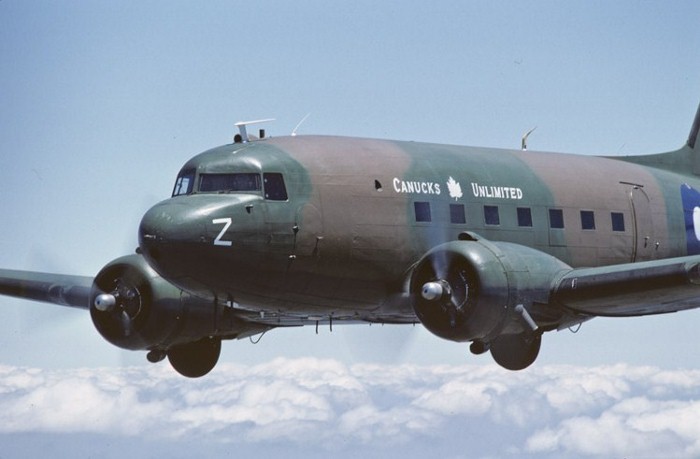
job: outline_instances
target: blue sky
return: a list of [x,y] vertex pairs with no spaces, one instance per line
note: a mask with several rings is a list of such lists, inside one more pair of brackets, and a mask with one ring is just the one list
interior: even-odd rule
[[[331,134],[517,148],[522,134],[537,125],[529,143],[531,149],[607,155],[650,153],[675,149],[684,143],[700,99],[700,32],[697,27],[698,2],[373,2],[271,1],[249,2],[52,2],[3,0],[0,4],[0,207],[4,219],[0,235],[0,267],[93,275],[110,260],[135,249],[139,218],[152,204],[169,196],[178,168],[194,154],[232,139],[235,121],[271,117],[278,120],[266,127],[269,135],[287,135],[308,112],[298,134]],[[489,365],[489,357],[473,358],[464,346],[441,341],[418,327],[353,326],[322,330],[317,337],[311,329],[274,331],[254,345],[246,341],[224,344],[222,363],[254,367],[279,357],[303,366],[307,356],[328,359],[344,368],[374,363],[399,371],[401,365],[424,365],[428,372],[436,365]],[[137,378],[168,378],[146,364],[144,354],[118,351],[101,339],[84,312],[3,298],[0,325],[0,363],[13,372],[30,366],[53,380],[70,380],[73,371],[106,367],[106,375],[132,365]],[[585,324],[575,336],[566,331],[546,334],[537,366],[582,365],[598,368],[619,364],[691,372],[700,365],[696,351],[700,311],[665,316],[623,320],[597,319]],[[0,446],[40,435],[30,429],[0,438]],[[286,445],[285,436],[255,445],[273,448]],[[77,429],[69,434],[92,437],[105,433]],[[496,444],[486,444],[483,454],[500,455]],[[412,444],[397,437],[398,446]],[[521,432],[524,446],[530,432]],[[531,380],[544,377],[538,369]]]

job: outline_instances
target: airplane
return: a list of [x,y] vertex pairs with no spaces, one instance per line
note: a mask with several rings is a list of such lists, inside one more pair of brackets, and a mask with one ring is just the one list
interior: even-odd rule
[[536,360],[544,332],[573,327],[597,316],[624,317],[675,312],[700,306],[700,107],[684,147],[666,153],[618,157],[590,156],[345,137],[296,135],[275,137],[249,135],[246,127],[256,122],[240,122],[234,142],[205,151],[186,162],[178,173],[171,197],[151,207],[140,221],[136,253],[113,260],[92,277],[0,269],[0,294],[89,310],[95,328],[110,343],[124,349],[147,351],[147,359],[154,363],[167,359],[177,372],[192,379],[209,373],[218,361],[222,341],[256,336],[278,327],[312,326],[354,323],[419,324],[442,339],[467,343],[472,354],[490,353],[497,364],[509,370],[524,370]]

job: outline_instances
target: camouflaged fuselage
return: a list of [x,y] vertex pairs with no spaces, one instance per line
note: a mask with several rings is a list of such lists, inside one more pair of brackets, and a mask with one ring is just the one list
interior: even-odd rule
[[[176,285],[193,293],[265,312],[294,311],[313,316],[314,311],[332,312],[337,318],[372,320],[375,313],[383,321],[415,321],[415,314],[406,302],[406,285],[413,265],[430,249],[470,231],[488,240],[513,242],[550,254],[573,267],[601,266],[700,253],[692,212],[700,203],[700,181],[693,175],[684,175],[670,167],[660,168],[635,163],[635,158],[612,158],[340,137],[300,136],[275,138],[221,146],[198,155],[184,165],[180,177],[187,176],[188,189],[152,208],[141,223],[141,242],[152,266]],[[263,178],[259,186],[244,191],[199,189],[206,174],[256,174]],[[271,181],[282,178],[285,194],[280,195]]]

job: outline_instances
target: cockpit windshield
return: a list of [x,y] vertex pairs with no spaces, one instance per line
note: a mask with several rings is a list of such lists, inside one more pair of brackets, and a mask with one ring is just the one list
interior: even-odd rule
[[181,171],[176,181],[172,195],[173,197],[198,193],[233,193],[238,192],[262,194],[266,200],[277,201],[287,201],[288,197],[284,179],[281,173],[269,172],[262,174],[256,172],[226,173],[201,173],[197,174],[194,168]]
[[227,174],[201,174],[199,182],[199,192],[259,192],[261,189],[261,181],[260,174],[256,173],[229,173]]
[[189,194],[192,192],[194,184],[195,170],[191,169],[192,170],[186,170],[181,172],[177,179],[172,195],[173,197],[176,196]]

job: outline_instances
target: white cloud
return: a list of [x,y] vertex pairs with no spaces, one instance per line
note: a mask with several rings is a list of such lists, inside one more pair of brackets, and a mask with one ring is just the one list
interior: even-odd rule
[[167,445],[169,455],[179,445],[196,445],[203,453],[229,451],[322,456],[331,452],[337,456],[389,453],[396,455],[419,456],[428,453],[444,456],[569,456],[573,457],[650,456],[696,457],[700,449],[700,372],[692,370],[672,371],[622,365],[600,367],[536,366],[522,372],[508,372],[495,366],[429,366],[362,364],[347,366],[333,359],[279,359],[253,366],[222,365],[205,378],[193,380],[180,377],[165,365],[51,371],[0,366],[0,445],[6,447],[25,440],[24,452],[47,436],[60,443],[61,438],[75,446],[74,435],[80,435],[86,446],[108,435],[117,458],[128,445],[145,444],[151,456]]
[[493,404],[492,391],[496,395],[507,390],[501,386],[495,386],[486,382],[468,382],[457,380],[446,382],[435,390],[430,390],[417,398],[413,403],[418,407],[447,416],[461,414],[476,416],[486,414]]
[[543,395],[551,407],[562,414],[573,414],[595,409],[600,406],[604,406],[612,401],[621,399],[625,394],[629,393],[630,389],[627,379],[616,367],[606,367],[602,369],[588,369],[583,372],[571,367],[569,371],[565,368],[555,368],[553,373],[548,375],[547,381],[537,386],[537,391]]

